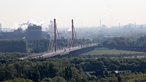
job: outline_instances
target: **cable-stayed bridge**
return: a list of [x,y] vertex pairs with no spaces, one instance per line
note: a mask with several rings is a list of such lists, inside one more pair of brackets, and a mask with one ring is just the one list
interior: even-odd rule
[[31,58],[44,58],[53,57],[61,54],[73,52],[79,50],[88,48],[97,46],[97,44],[96,43],[92,43],[83,45],[77,44],[77,37],[76,32],[74,26],[74,22],[72,18],[71,23],[71,40],[69,40],[68,45],[67,47],[63,48],[58,48],[59,46],[57,43],[58,38],[60,38],[57,28],[56,19],[54,19],[53,24],[54,24],[53,27],[53,32],[54,30],[53,35],[53,39],[50,39],[50,43],[49,47],[48,52],[40,53],[31,54],[31,55],[24,57],[20,58],[21,60]]

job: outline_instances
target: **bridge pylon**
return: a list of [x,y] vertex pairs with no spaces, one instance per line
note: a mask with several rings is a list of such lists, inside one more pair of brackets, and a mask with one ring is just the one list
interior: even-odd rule
[[53,23],[52,28],[53,26],[53,32],[50,34],[53,35],[50,39],[50,42],[48,51],[52,52],[56,52],[57,48],[57,28],[56,19],[54,19],[52,23]]
[[74,25],[74,20],[72,18],[71,23],[72,34],[71,43],[71,47],[75,47],[76,46],[76,42],[77,36],[76,38],[76,33]]
[[53,41],[54,49],[55,53],[56,51],[57,43],[56,39],[57,41],[57,30],[56,19],[54,19],[54,43]]

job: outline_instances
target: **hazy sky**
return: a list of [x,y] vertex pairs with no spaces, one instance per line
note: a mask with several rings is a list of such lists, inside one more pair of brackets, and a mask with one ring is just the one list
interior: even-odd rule
[[101,18],[102,23],[107,25],[109,26],[114,25],[118,25],[119,21],[122,25],[130,23],[146,24],[146,0],[0,0],[0,23],[1,23],[3,27],[10,27],[16,25],[17,23],[21,23],[31,19],[37,22],[45,23],[46,24],[50,22],[48,21],[56,17],[57,21],[58,27],[64,27],[70,26],[70,20],[73,18],[75,22],[75,25],[79,27],[80,26],[99,26],[99,22]]

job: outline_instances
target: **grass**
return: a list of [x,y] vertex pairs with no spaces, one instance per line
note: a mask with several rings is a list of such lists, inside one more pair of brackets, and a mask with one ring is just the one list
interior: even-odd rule
[[131,55],[129,54],[134,55],[132,54],[136,55],[135,54],[139,55],[137,54],[142,55],[146,54],[145,52],[129,51],[125,50],[121,50],[109,49],[101,48],[97,48],[99,49],[96,49],[92,51],[91,51],[81,54],[81,56],[84,55],[121,55],[126,54]]

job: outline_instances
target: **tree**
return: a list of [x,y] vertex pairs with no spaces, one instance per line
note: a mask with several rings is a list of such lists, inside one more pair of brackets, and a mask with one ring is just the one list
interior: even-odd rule
[[44,79],[40,81],[42,82],[52,82],[54,81],[50,78],[44,78]]
[[56,82],[66,82],[66,81],[63,77],[57,76],[53,78],[53,81]]
[[27,44],[25,40],[0,40],[0,52],[27,52]]
[[73,76],[71,67],[66,67],[65,70],[65,79],[68,80],[72,78]]
[[32,80],[21,78],[17,78],[15,79],[3,81],[4,82],[34,82]]

